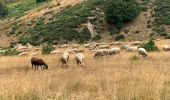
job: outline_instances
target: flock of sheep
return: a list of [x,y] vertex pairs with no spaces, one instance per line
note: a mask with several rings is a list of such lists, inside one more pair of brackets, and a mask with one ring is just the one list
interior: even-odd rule
[[[79,49],[80,47],[80,45],[67,45],[69,44],[61,45],[57,45],[53,46],[58,49],[57,50],[51,51],[50,55],[61,54],[61,58],[60,61],[62,66],[68,66],[69,58],[70,58],[70,54],[75,53],[75,59],[77,63],[77,65],[83,66],[84,65],[84,61],[85,57],[83,53],[84,52],[87,50],[91,51],[94,55],[93,54],[93,58],[97,59],[105,57],[112,56],[118,54],[120,54],[121,51],[128,52],[136,52],[140,55],[138,56],[147,57],[148,57],[148,54],[144,48],[139,48],[137,47],[143,43],[144,42],[138,41],[130,43],[119,42],[107,43],[89,43],[84,45],[83,49]],[[37,53],[35,52],[33,53],[31,53],[32,58],[31,60],[32,68],[33,68],[37,69],[39,66],[43,69],[48,69],[48,66],[43,59],[34,56],[37,56]],[[42,47],[36,48],[38,47],[34,47],[29,44],[28,44],[25,46],[18,44],[15,48],[19,51],[23,51],[17,56],[24,56],[28,55],[28,49],[30,48],[38,51],[41,50]],[[166,51],[170,51],[170,47],[169,47],[166,45],[161,48]],[[63,52],[59,51],[62,50]]]
[[[93,57],[96,59],[104,57],[111,56],[118,54],[123,50],[125,50],[125,52],[139,52],[137,53],[143,57],[147,57],[148,55],[145,49],[143,48],[138,48],[137,45],[141,44],[141,42],[135,42],[131,45],[136,45],[136,46],[132,46],[125,44],[127,45],[122,45],[124,43],[120,42],[115,42],[111,44],[103,43],[93,43],[85,44],[84,47],[94,53]],[[76,53],[75,58],[75,59],[77,63],[77,65],[83,66],[84,65],[84,61],[85,57],[83,53],[81,53],[86,51],[83,49],[78,49],[79,45],[74,45],[73,44],[72,49],[68,49],[66,50],[62,53],[60,61],[62,66],[68,66],[69,58],[70,58],[70,54],[75,53]],[[41,66],[42,69],[48,69],[48,66],[42,59],[34,57],[31,60],[32,68],[38,68],[38,66]],[[67,48],[70,46],[66,45],[59,45],[61,46],[57,46],[57,48]],[[58,53],[61,51],[57,51],[55,50],[50,53],[52,54]],[[111,47],[116,45],[121,45],[121,47],[120,48],[118,47]]]

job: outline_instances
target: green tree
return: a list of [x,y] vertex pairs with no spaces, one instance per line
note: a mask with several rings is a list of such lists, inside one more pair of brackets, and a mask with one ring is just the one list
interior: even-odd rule
[[107,3],[106,10],[105,8],[106,19],[108,23],[112,23],[113,24],[118,28],[119,28],[119,29],[123,27],[124,23],[129,22],[127,21],[132,21],[134,18],[138,16],[140,12],[140,8],[138,4],[135,0],[108,0]]
[[2,2],[0,0],[0,18],[5,17],[8,13],[8,9],[6,5]]
[[48,0],[36,0],[36,3],[44,2]]

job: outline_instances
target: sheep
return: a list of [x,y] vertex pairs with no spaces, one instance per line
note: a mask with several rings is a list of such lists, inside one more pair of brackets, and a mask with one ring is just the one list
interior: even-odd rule
[[84,56],[82,53],[77,53],[75,57],[75,59],[77,63],[77,65],[79,65],[83,66]]
[[28,52],[23,52],[19,54],[17,55],[19,56],[24,56],[28,55]]
[[148,55],[145,49],[143,48],[139,48],[138,51],[139,57],[141,55],[143,57],[147,57]]
[[133,45],[141,45],[142,43],[142,41],[136,41],[131,44]]
[[58,48],[67,48],[68,46],[69,45],[66,44],[58,46]]
[[33,52],[32,54],[31,52],[31,56],[36,56],[40,54],[36,52]]
[[71,50],[74,51],[76,54],[78,50],[79,49],[75,48]]
[[122,45],[121,48],[121,49],[125,49],[125,50],[129,47],[131,46],[127,44],[126,45]]
[[54,50],[55,51],[51,51],[50,54],[53,55],[60,53],[62,52],[58,51]]
[[136,52],[138,49],[139,48],[135,46],[133,47],[128,47],[126,50],[126,52]]
[[89,48],[91,44],[89,43],[90,44],[85,44],[85,48]]
[[109,54],[108,50],[106,49],[100,49],[96,51],[93,57],[95,58],[99,58],[104,56],[108,56]]
[[110,56],[111,55],[120,53],[121,49],[119,48],[113,48],[108,50]]
[[161,48],[165,51],[170,51],[170,47],[166,45],[165,45]]
[[85,52],[85,50],[84,49],[80,49],[76,51],[78,52],[76,53]]
[[114,42],[110,43],[110,45],[120,45],[124,43],[122,42]]
[[62,67],[64,65],[68,65],[69,57],[69,52],[64,52],[62,55],[61,59]]
[[48,65],[40,58],[34,58],[36,57],[31,58],[32,69],[33,67],[34,69],[34,65],[37,70],[39,65],[40,66],[41,66],[42,69],[48,69]]
[[78,45],[73,45],[72,48],[78,48],[80,46]]
[[109,49],[110,46],[108,45],[103,45],[99,46],[99,49]]

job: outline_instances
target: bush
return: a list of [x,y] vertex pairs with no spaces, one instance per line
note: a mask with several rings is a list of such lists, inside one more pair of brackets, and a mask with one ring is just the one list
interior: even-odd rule
[[115,40],[117,41],[126,39],[125,38],[125,36],[123,34],[119,34],[115,36]]
[[44,2],[48,0],[36,0],[36,3]]
[[150,33],[149,36],[151,37],[155,35],[155,33]]
[[144,48],[148,51],[157,51],[158,49],[158,48],[153,40],[151,40],[147,42],[142,44],[143,45],[138,46],[141,48]]
[[139,56],[135,55],[132,56],[128,59],[131,61],[135,61],[139,60]]
[[110,31],[110,35],[114,35],[120,33],[120,30],[116,28],[114,28]]
[[113,23],[115,24],[118,29],[119,27],[119,29],[123,27],[124,23],[134,20],[134,18],[138,16],[140,12],[140,8],[138,4],[135,0],[108,0],[108,3],[105,10],[106,18],[106,19],[108,22],[113,24]]
[[43,44],[42,53],[43,54],[50,54],[51,51],[55,49],[54,48],[52,44]]
[[0,55],[5,56],[9,56],[18,55],[20,52],[13,48],[6,48],[8,49],[4,49],[4,52],[0,54]]
[[168,36],[169,34],[165,32],[161,33],[160,32],[160,36]]
[[0,3],[0,18],[1,18],[5,17],[8,13],[8,10],[5,4],[1,2]]
[[99,34],[97,35],[91,39],[94,41],[97,41],[101,39],[101,36]]
[[23,43],[21,44],[25,45],[30,42],[29,37],[25,36],[21,36],[19,39],[19,43]]
[[79,37],[79,43],[83,43],[91,39],[91,33],[90,33],[88,28],[87,27],[86,25],[81,31]]

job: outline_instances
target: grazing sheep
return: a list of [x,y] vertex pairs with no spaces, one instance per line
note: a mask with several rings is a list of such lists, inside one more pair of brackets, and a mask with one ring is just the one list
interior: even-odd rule
[[166,45],[165,45],[161,48],[165,51],[170,51],[170,47]]
[[50,54],[53,55],[60,53],[62,52],[58,51],[54,50],[55,51],[51,51]]
[[71,49],[66,49],[68,50],[64,51],[70,54],[75,52]]
[[109,49],[110,46],[108,45],[103,45],[99,46],[99,49]]
[[126,50],[126,52],[136,52],[138,49],[138,47],[134,47],[136,46],[132,47],[128,47]]
[[113,48],[108,50],[110,56],[111,55],[112,55],[120,53],[121,49],[119,48]]
[[35,53],[31,53],[31,56],[36,56],[40,54],[41,53],[37,53],[33,52]]
[[85,48],[89,48],[91,44],[89,43],[90,44],[85,44]]
[[136,41],[131,44],[133,45],[141,45],[142,43],[142,41]]
[[68,65],[69,57],[69,52],[64,52],[61,58],[62,67],[64,65]]
[[84,49],[81,49],[77,50],[77,53],[85,52],[85,50]]
[[99,43],[99,45],[108,45],[108,43]]
[[139,48],[138,51],[139,57],[141,55],[143,57],[147,57],[148,55],[145,49],[143,48]]
[[79,65],[83,66],[84,56],[82,53],[77,53],[75,57],[75,59],[77,63],[77,65]]
[[66,44],[58,46],[58,48],[67,48],[68,46],[69,45]]
[[78,48],[80,46],[78,45],[73,45],[72,48]]
[[125,50],[129,47],[131,46],[127,44],[126,45],[122,45],[121,48],[121,49],[125,49]]
[[39,65],[40,66],[41,66],[42,69],[48,69],[48,66],[42,59],[33,57],[31,60],[32,68],[34,68],[34,65],[37,70]]
[[19,54],[17,55],[19,56],[24,56],[28,55],[28,52],[23,52]]
[[96,51],[93,57],[95,58],[99,58],[104,56],[108,56],[109,54],[108,50],[106,49],[100,49]]
[[76,54],[78,50],[79,49],[75,48],[71,50],[74,51]]
[[124,43],[122,42],[114,42],[110,43],[110,45],[120,45]]

